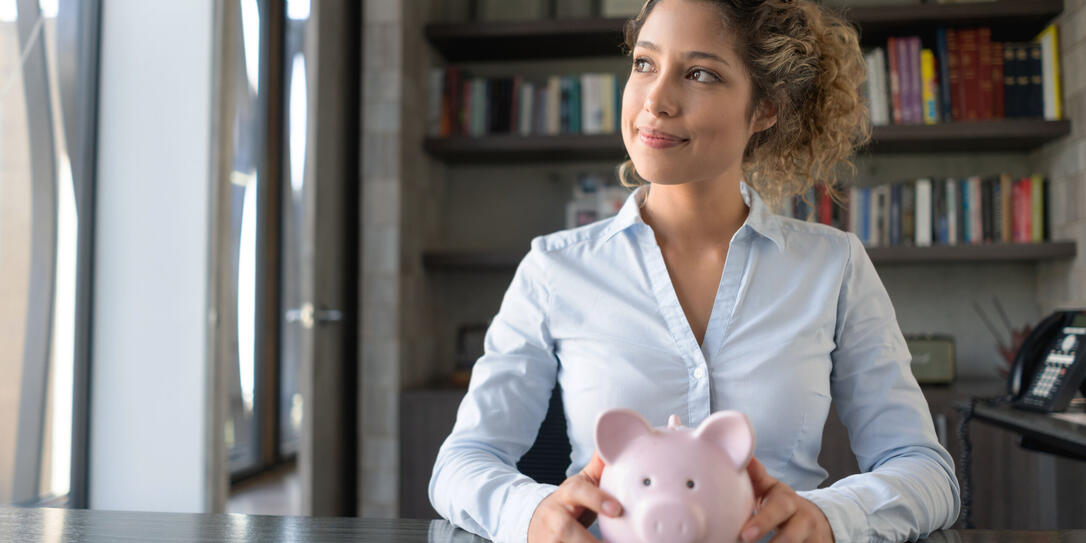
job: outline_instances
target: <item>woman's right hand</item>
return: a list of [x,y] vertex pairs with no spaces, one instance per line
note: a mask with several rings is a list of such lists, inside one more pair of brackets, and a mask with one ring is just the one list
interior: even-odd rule
[[598,541],[585,529],[595,521],[598,512],[614,518],[622,515],[622,509],[617,500],[599,488],[599,482],[605,465],[596,451],[592,459],[582,471],[566,479],[555,491],[540,502],[530,521],[527,543],[589,543]]

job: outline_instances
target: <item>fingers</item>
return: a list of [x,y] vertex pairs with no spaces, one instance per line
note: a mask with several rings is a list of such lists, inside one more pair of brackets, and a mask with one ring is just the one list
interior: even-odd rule
[[748,474],[751,480],[755,496],[762,496],[767,493],[772,486],[779,481],[770,475],[762,463],[756,458],[752,457],[747,467]]
[[768,492],[761,500],[763,504],[743,529],[741,536],[743,543],[754,542],[767,533],[782,525],[796,514],[798,507],[798,497],[785,485],[778,483],[769,488]]
[[778,530],[776,534],[769,543],[796,543],[813,540],[811,537],[814,532],[815,524],[812,518],[796,515],[786,522]]
[[593,483],[598,485],[605,465],[601,457],[599,456],[598,451],[594,451],[592,458],[586,467],[580,472],[590,479]]
[[556,541],[560,541],[564,543],[598,543],[598,541],[589,533],[585,527],[572,517],[567,514],[558,513],[549,516],[550,526],[553,535]]
[[559,489],[563,492],[562,502],[568,506],[580,506],[611,517],[621,516],[622,509],[618,501],[586,478],[579,480],[570,480]]

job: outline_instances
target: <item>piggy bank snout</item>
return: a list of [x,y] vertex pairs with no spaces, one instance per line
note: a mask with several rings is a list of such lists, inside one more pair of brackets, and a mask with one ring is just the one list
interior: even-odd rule
[[701,507],[678,499],[659,499],[644,504],[641,510],[641,520],[638,527],[640,532],[641,541],[665,541],[677,543],[691,543],[702,540],[705,534],[705,518]]

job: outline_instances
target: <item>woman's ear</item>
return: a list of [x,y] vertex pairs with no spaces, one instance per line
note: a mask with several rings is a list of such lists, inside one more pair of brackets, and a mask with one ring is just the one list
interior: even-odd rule
[[774,126],[777,120],[777,108],[775,104],[768,100],[763,100],[759,106],[756,112],[753,124],[753,133],[764,131]]

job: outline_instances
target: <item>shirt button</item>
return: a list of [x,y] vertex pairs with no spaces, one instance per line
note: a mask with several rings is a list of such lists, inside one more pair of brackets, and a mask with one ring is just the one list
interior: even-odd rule
[[695,378],[699,380],[703,379],[705,376],[706,372],[704,367],[700,367],[700,366],[695,369],[694,374]]

